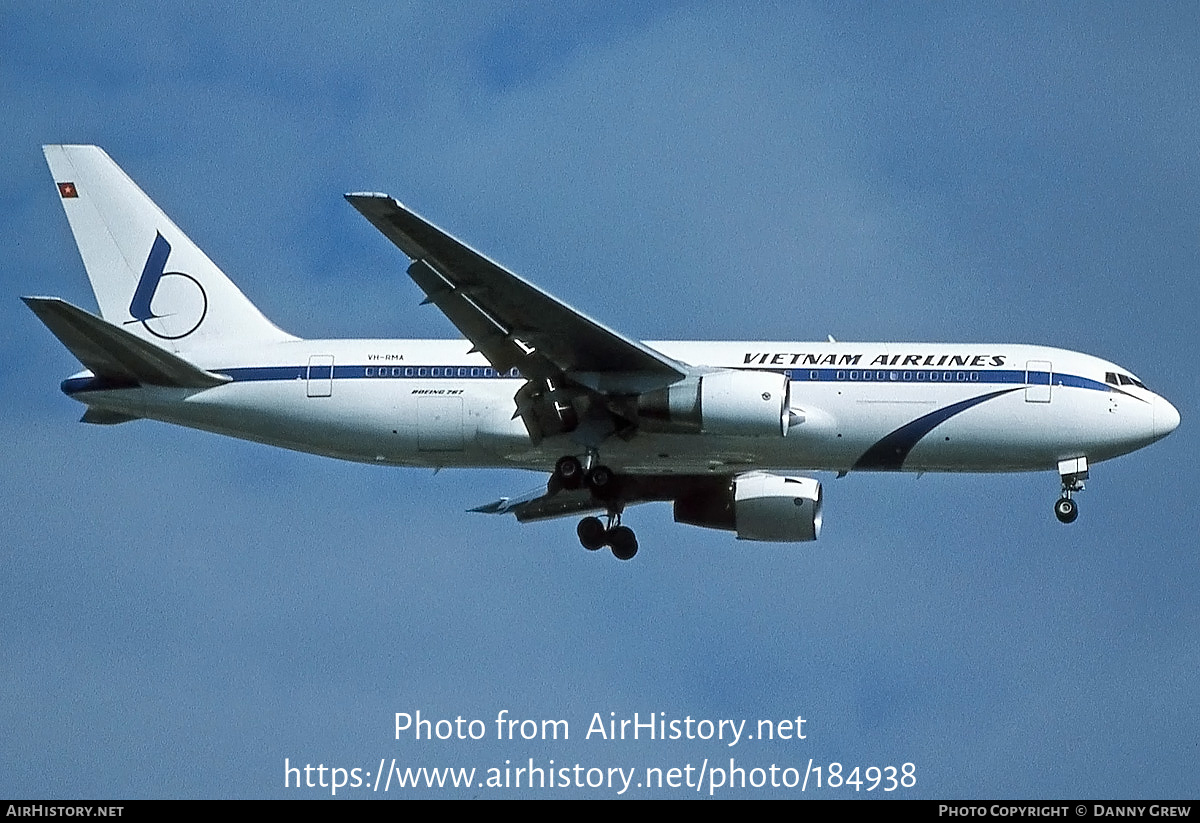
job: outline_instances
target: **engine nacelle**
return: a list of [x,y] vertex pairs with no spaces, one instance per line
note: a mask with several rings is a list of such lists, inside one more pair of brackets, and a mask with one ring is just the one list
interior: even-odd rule
[[681,381],[668,387],[640,395],[637,400],[637,413],[667,431],[685,431],[734,436],[786,436],[790,422],[790,381],[786,375],[770,372],[742,370],[724,370]]
[[816,540],[819,535],[822,519],[822,493],[819,481],[811,478],[781,476],[763,472],[752,472],[734,478],[728,486],[696,492],[677,499],[674,503],[674,519],[679,522],[703,527],[735,531],[738,539],[773,542],[800,542]]

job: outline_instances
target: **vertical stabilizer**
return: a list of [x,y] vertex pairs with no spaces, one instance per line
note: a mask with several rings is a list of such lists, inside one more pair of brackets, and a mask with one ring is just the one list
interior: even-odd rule
[[217,266],[200,250],[98,146],[50,145],[43,148],[103,318],[138,336],[176,352],[211,345],[279,341],[293,338],[273,325]]

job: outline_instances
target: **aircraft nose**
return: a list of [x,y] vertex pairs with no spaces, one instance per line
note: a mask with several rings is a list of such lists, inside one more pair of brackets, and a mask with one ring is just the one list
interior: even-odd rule
[[1174,431],[1180,423],[1180,415],[1178,411],[1171,403],[1160,396],[1156,395],[1153,402],[1153,414],[1154,436],[1158,438],[1162,438]]

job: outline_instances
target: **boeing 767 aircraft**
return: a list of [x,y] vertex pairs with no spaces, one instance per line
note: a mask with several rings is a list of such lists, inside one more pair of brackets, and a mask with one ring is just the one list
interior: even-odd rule
[[97,146],[54,145],[43,148],[96,298],[100,317],[53,296],[23,299],[86,369],[62,382],[62,391],[86,406],[82,422],[111,425],[147,418],[341,459],[405,466],[531,469],[548,473],[548,483],[530,494],[483,505],[472,511],[514,514],[521,522],[578,514],[581,545],[632,559],[639,544],[621,516],[632,503],[671,501],[677,522],[736,532],[738,539],[783,542],[815,540],[822,524],[822,489],[805,471],[1009,472],[1057,470],[1062,483],[1054,514],[1066,524],[1079,515],[1075,499],[1092,464],[1142,448],[1175,430],[1178,411],[1125,368],[1089,355],[1032,345],[793,342],[638,342],[575,310],[466,245],[383,193],[349,193],[345,198],[408,257],[408,275],[467,340],[305,340],[286,333],[267,320],[231,281]]

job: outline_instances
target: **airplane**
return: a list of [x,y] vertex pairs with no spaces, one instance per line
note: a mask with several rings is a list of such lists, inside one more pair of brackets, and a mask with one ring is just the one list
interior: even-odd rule
[[1086,354],[1035,345],[814,342],[638,342],[564,304],[382,193],[345,194],[345,199],[411,260],[407,274],[466,340],[304,340],[279,329],[97,146],[49,145],[44,152],[98,304],[99,317],[56,297],[24,297],[26,304],[86,369],[62,381],[62,392],[87,406],[81,421],[102,426],[151,419],[339,459],[400,466],[528,469],[548,473],[547,482],[528,494],[498,500],[471,511],[514,515],[520,522],[583,515],[576,532],[581,546],[628,560],[638,552],[637,536],[621,519],[628,506],[651,501],[671,502],[676,522],[733,532],[741,540],[791,543],[816,540],[822,526],[822,486],[805,472],[1058,472],[1062,489],[1053,512],[1065,524],[1079,516],[1074,494],[1082,490],[1092,465],[1145,447],[1172,432],[1181,421],[1177,410],[1124,367]]

